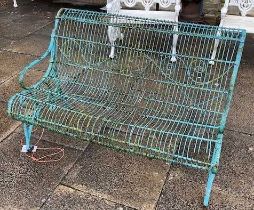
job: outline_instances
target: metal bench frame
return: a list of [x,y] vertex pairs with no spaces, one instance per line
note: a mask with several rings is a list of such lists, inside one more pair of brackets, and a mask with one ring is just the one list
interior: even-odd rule
[[[89,140],[115,148],[153,157],[199,169],[208,170],[208,177],[204,199],[204,206],[208,205],[214,179],[218,171],[223,135],[239,67],[246,34],[244,30],[234,30],[202,25],[162,21],[71,9],[61,9],[57,15],[48,50],[22,70],[19,75],[20,86],[25,89],[11,97],[8,103],[8,114],[13,118],[23,122],[25,141],[23,152],[30,152],[34,149],[31,143],[31,138],[33,126],[41,126],[60,133]],[[135,39],[139,44],[134,46],[129,38],[128,43],[116,42],[117,56],[113,59],[108,58],[108,52],[111,46],[107,37],[107,30],[108,26],[120,28],[122,33],[143,34],[158,39],[152,46],[140,39]],[[47,70],[38,82],[29,87],[24,84],[24,78],[29,71],[48,57],[49,66]],[[182,44],[178,46],[177,62],[171,62],[172,51],[168,45],[161,44],[161,40],[170,38],[176,32]],[[220,47],[214,65],[209,65],[215,40],[220,40]],[[120,24],[125,18],[131,19],[130,23]],[[137,64],[129,65],[139,54]],[[172,24],[178,24],[178,32],[173,29]],[[138,119],[131,118],[131,114],[143,117]],[[97,28],[102,33],[96,34]],[[186,112],[186,116],[181,115]],[[201,156],[204,152],[205,157]]]

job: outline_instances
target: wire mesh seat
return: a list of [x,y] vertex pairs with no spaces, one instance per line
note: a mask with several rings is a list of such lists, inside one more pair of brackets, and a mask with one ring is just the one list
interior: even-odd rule
[[[37,60],[28,65],[20,74],[20,82],[24,90],[11,97],[8,106],[8,113],[14,118],[23,122],[26,140],[26,152],[31,148],[30,139],[33,125],[40,126],[65,134],[97,142],[108,146],[165,160],[169,162],[174,162],[209,171],[208,179],[204,203],[207,207],[209,199],[213,180],[217,171],[224,129],[242,52],[246,32],[242,30],[220,28],[219,36],[217,27],[139,18],[70,9],[62,9],[58,13],[48,50]],[[49,67],[41,80],[28,88],[23,83],[24,76],[31,68],[48,57]],[[108,55],[111,49],[108,33],[109,28],[120,28],[125,38],[115,42],[115,56],[112,60]],[[171,63],[173,36],[174,32],[178,34],[177,61]],[[213,59],[213,65],[209,64],[215,40],[220,40],[216,55]],[[178,23],[178,31],[174,30],[174,25]]]

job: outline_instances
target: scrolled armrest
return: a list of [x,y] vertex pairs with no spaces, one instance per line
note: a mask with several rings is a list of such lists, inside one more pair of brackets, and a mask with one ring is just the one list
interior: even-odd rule
[[24,79],[27,73],[36,65],[40,63],[49,55],[50,55],[50,49],[49,49],[43,53],[40,57],[29,64],[19,73],[19,80],[18,78],[20,86],[24,89],[28,89],[28,87],[26,87],[24,83]]

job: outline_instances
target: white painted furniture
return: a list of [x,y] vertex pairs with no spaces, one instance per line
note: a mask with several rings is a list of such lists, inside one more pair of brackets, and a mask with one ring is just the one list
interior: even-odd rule
[[[225,0],[225,2],[224,6],[221,11],[221,26],[227,27],[230,28],[241,28],[246,29],[247,34],[248,33],[254,33],[254,13],[253,15],[254,7],[254,0]],[[231,15],[227,14],[230,8],[228,7],[237,7],[240,15]]]
[[[221,18],[220,27],[235,28],[245,29],[247,33],[254,33],[254,13],[253,15],[254,7],[254,0],[225,0],[224,6],[221,10]],[[214,65],[214,60],[216,57],[217,49],[219,45],[219,41],[217,38],[215,41],[214,47],[209,64]],[[238,8],[239,15],[231,15],[227,14],[230,8],[230,7],[234,7]],[[218,36],[220,36],[221,32],[220,28],[217,33]],[[246,15],[250,14],[253,16],[248,16]]]
[[18,7],[17,2],[16,0],[13,0],[13,5],[14,7]]
[[[106,8],[108,13],[125,15],[130,16],[148,18],[178,22],[179,13],[181,9],[181,0],[107,0],[107,4]],[[115,27],[109,26],[108,31],[109,40],[111,44],[111,51],[109,57],[114,59],[115,53],[115,46],[114,42],[118,39],[124,39],[124,35],[121,33],[119,28]],[[172,56],[171,61],[174,62],[176,61],[176,47],[178,38],[178,34],[174,34],[173,37],[172,52]],[[154,10],[156,4],[158,4],[161,10],[157,11]],[[178,32],[178,26],[174,24],[174,31]],[[173,5],[173,11],[171,10]]]

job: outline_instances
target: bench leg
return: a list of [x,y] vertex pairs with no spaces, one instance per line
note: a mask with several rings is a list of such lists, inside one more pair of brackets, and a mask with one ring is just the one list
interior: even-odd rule
[[204,206],[206,206],[206,208],[209,204],[210,197],[213,183],[216,174],[214,173],[212,169],[209,170],[209,171],[207,183],[206,188],[204,199],[204,203],[203,201]]
[[33,125],[28,125],[30,124],[23,123],[24,134],[25,138],[25,145],[23,145],[22,150],[22,152],[26,153],[29,152],[35,152],[37,147],[36,146],[32,146],[31,143],[31,137]]

